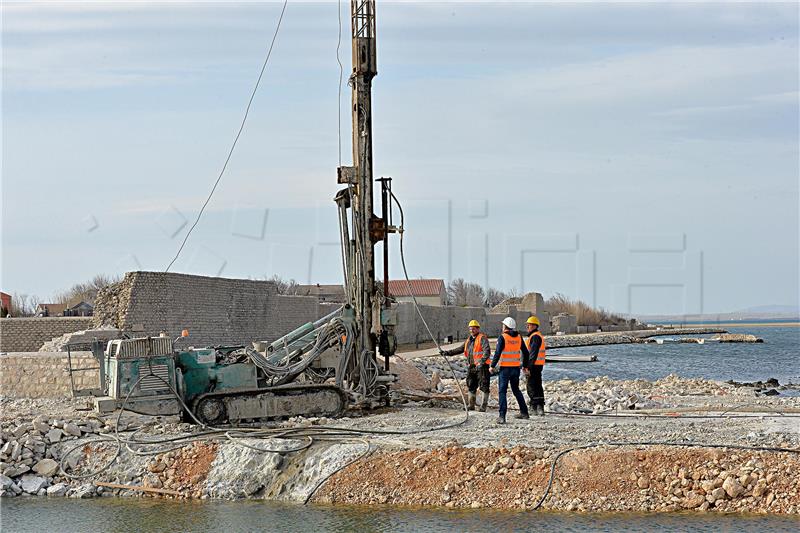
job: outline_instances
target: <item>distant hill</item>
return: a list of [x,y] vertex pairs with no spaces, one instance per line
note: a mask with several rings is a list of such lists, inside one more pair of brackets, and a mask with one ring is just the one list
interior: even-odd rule
[[751,307],[737,312],[739,314],[770,314],[800,316],[800,306],[794,305],[766,305],[762,306]]
[[800,320],[800,307],[791,305],[765,305],[752,307],[733,312],[725,313],[713,313],[682,315],[641,315],[636,317],[642,322],[660,322],[681,323],[723,321],[774,320],[780,320],[795,321]]

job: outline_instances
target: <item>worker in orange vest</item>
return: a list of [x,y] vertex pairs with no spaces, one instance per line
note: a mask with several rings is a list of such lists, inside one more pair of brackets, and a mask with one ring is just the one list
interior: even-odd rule
[[529,364],[525,367],[523,371],[527,378],[527,384],[526,388],[530,402],[532,411],[539,416],[544,416],[544,392],[542,384],[542,372],[545,364],[546,354],[546,344],[543,336],[539,330],[540,321],[536,316],[532,316],[527,319],[526,326],[529,335],[525,342],[527,348],[529,352]]
[[511,317],[507,317],[502,321],[503,327],[503,333],[498,337],[494,356],[491,365],[491,372],[495,374],[499,363],[499,381],[498,385],[499,399],[499,416],[496,423],[501,424],[506,424],[507,400],[507,389],[510,384],[514,396],[519,406],[520,412],[514,418],[523,419],[529,419],[529,414],[525,399],[519,388],[520,369],[528,367],[529,353],[521,335],[516,331],[516,321]]
[[480,323],[476,320],[471,320],[468,325],[469,334],[463,346],[442,351],[442,355],[455,355],[463,352],[468,362],[468,370],[466,380],[469,396],[468,410],[474,410],[476,406],[477,391],[480,387],[482,394],[482,400],[479,411],[485,412],[488,406],[490,377],[489,372],[489,365],[491,353],[488,337],[480,331]]

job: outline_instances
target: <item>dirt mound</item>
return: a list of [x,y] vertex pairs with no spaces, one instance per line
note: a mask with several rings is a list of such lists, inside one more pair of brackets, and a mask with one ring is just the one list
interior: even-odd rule
[[[556,480],[543,508],[588,511],[673,511],[685,509],[750,512],[796,513],[800,505],[799,482],[796,476],[800,461],[795,453],[742,452],[720,449],[653,447],[645,449],[621,448],[590,449],[567,454],[558,462]],[[450,447],[429,451],[417,450],[378,454],[348,467],[331,478],[316,495],[316,501],[335,503],[363,504],[425,505],[452,507],[530,509],[539,501],[546,487],[551,461],[550,452],[526,447],[488,449]]]

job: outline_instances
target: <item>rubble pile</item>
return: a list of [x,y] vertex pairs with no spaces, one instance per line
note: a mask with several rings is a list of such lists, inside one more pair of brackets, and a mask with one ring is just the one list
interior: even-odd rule
[[72,352],[79,351],[89,351],[94,340],[98,340],[102,342],[104,346],[109,340],[121,338],[122,334],[121,330],[108,326],[103,326],[98,328],[68,333],[45,342],[39,350],[41,352],[66,352],[68,345]]
[[[59,465],[63,452],[74,445],[74,441],[84,436],[95,435],[102,431],[113,431],[113,427],[102,420],[93,418],[86,418],[74,420],[54,419],[41,415],[29,422],[17,421],[3,422],[0,426],[0,496],[5,497],[19,495],[24,493],[40,496],[53,496],[74,495],[84,497],[78,487],[74,488],[70,485],[71,480],[64,475]],[[77,455],[68,457],[68,465],[73,468],[77,468]]]
[[[559,462],[553,487],[544,504],[546,509],[576,511],[613,511],[617,510],[664,511],[694,510],[698,511],[796,513],[800,510],[800,481],[795,474],[800,464],[797,454],[694,449],[653,447],[645,449],[606,448],[574,452],[563,457]],[[544,493],[554,451],[524,447],[479,449],[453,446],[428,451],[414,450],[377,454],[361,464],[351,466],[334,476],[315,497],[318,502],[357,504],[425,505],[465,508],[532,509]]]
[[123,326],[125,322],[125,314],[130,304],[132,291],[135,278],[134,273],[128,272],[121,281],[114,283],[103,288],[99,291],[95,300],[93,319],[93,323],[96,328],[105,325],[119,328]]

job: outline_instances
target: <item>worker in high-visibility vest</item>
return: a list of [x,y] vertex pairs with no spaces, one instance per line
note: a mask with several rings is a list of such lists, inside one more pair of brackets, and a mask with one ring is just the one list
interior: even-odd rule
[[523,395],[519,388],[520,369],[528,367],[529,353],[521,335],[516,330],[516,321],[511,317],[507,317],[502,321],[503,331],[497,340],[496,349],[491,365],[491,373],[499,372],[498,392],[499,396],[499,414],[497,424],[506,424],[507,400],[507,391],[509,384],[521,411],[514,418],[529,419],[528,409]]
[[544,416],[544,406],[545,402],[544,393],[542,382],[542,372],[545,364],[546,352],[546,344],[543,336],[539,330],[540,321],[536,316],[532,316],[527,319],[526,326],[529,337],[524,341],[529,352],[529,363],[523,371],[527,378],[527,383],[526,387],[531,406],[532,411],[539,416]]
[[484,413],[488,407],[490,377],[489,368],[491,353],[488,337],[480,331],[480,323],[476,320],[471,320],[468,325],[469,334],[463,346],[442,351],[442,355],[455,355],[463,352],[468,362],[468,370],[466,380],[469,396],[468,410],[474,410],[476,406],[477,392],[479,388],[482,393],[482,400],[479,410]]

